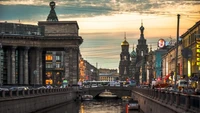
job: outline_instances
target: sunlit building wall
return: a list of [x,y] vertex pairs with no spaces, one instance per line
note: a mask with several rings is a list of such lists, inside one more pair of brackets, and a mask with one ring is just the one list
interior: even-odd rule
[[[183,48],[187,48],[191,49],[192,53],[192,57],[188,59],[183,59],[184,63],[183,70],[184,70],[183,74],[191,77],[188,77],[193,80],[193,81],[197,83],[199,82],[200,72],[200,21],[199,21],[195,23],[190,29],[180,36],[181,40],[182,38],[183,44]],[[190,62],[189,64],[191,65],[190,70],[188,70],[189,66],[188,68],[188,62],[187,64],[188,60]],[[199,89],[200,88],[200,84],[198,84]],[[187,73],[190,72],[189,74]]]
[[[162,71],[163,75],[163,78],[165,81],[173,84],[175,79],[175,69],[176,61],[175,63],[176,59],[175,61],[176,57],[176,46],[170,46],[172,47],[168,47],[170,48],[166,54],[162,56],[162,61],[166,63],[161,64],[164,66],[162,66],[163,68],[162,67],[163,73]],[[179,44],[178,49],[177,69],[177,79],[178,81],[183,74],[183,68],[182,70],[183,63],[182,54],[181,56],[182,44],[180,40]]]

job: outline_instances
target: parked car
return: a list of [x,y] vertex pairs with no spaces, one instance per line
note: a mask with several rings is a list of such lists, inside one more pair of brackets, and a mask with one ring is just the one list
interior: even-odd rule
[[8,89],[12,91],[18,91],[16,90],[20,91],[25,90],[29,90],[29,88],[25,86],[13,86]]
[[4,87],[0,87],[0,91],[9,91],[9,88]]
[[140,111],[140,106],[138,102],[138,100],[130,99],[128,102],[128,109],[132,110],[130,109],[132,109]]
[[91,86],[92,88],[97,87],[98,87],[97,84],[92,84]]
[[191,88],[183,88],[181,91],[181,93],[193,95],[195,94],[195,90]]

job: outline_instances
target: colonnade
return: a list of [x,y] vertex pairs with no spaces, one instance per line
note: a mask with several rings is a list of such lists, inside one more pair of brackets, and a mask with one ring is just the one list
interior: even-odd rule
[[[47,50],[51,51],[51,48],[31,47],[26,47],[6,46],[8,47],[3,47],[4,58],[3,59],[3,65],[4,69],[3,70],[3,74],[0,75],[0,78],[3,78],[3,80],[0,80],[0,84],[16,84],[31,85],[35,84],[36,85],[40,85],[45,84],[46,69],[45,62],[46,52]],[[62,48],[58,48],[55,50],[60,51],[64,51],[63,60],[63,71],[64,75],[63,78],[65,78],[72,83],[76,83],[78,81],[79,69],[78,65],[79,61],[79,48],[77,47],[66,47]]]

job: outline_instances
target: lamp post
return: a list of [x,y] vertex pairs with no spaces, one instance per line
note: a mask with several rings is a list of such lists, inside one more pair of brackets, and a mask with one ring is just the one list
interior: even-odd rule
[[176,89],[177,74],[177,70],[178,58],[178,53],[179,39],[179,26],[180,14],[178,14],[177,17],[177,36],[176,40],[177,38],[176,45],[176,51],[175,64],[175,82],[174,85]]
[[92,76],[94,71],[93,69],[90,70],[91,72],[89,80],[91,81],[92,80]]

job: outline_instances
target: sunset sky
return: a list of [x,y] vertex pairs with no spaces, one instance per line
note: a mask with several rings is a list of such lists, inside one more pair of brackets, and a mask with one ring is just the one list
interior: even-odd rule
[[[56,4],[55,10],[57,14],[59,21],[77,21],[79,26],[79,34],[84,40],[80,48],[83,58],[95,66],[98,62],[98,68],[103,68],[118,69],[121,50],[121,43],[124,39],[124,32],[126,32],[126,38],[130,45],[129,51],[131,52],[133,47],[137,45],[140,34],[139,28],[141,25],[141,20],[145,28],[144,35],[147,40],[147,44],[152,46],[155,51],[157,48],[157,43],[158,39],[162,38],[166,40],[166,41],[170,41],[170,36],[175,40],[176,36],[177,24],[177,14],[181,14],[180,21],[180,35],[185,32],[198,21],[200,20],[200,0],[169,0],[171,1],[163,0],[55,0]],[[32,24],[37,25],[37,21],[45,21],[50,11],[49,2],[52,0],[0,0],[0,22],[12,22],[19,23],[19,19],[21,24]]]

